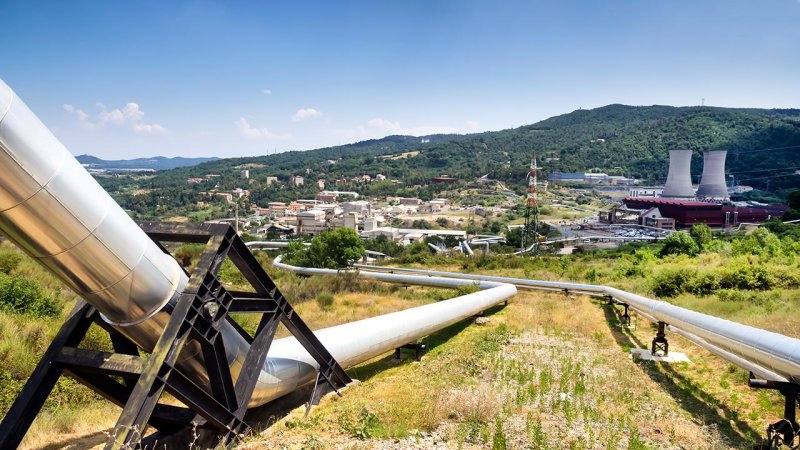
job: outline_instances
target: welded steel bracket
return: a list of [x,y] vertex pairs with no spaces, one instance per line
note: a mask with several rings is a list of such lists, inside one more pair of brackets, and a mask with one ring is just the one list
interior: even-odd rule
[[656,356],[661,356],[665,357],[668,356],[669,348],[669,344],[665,334],[665,328],[667,324],[664,322],[658,321],[658,330],[656,336],[653,338],[651,346],[651,355]]
[[630,328],[631,326],[631,317],[629,313],[629,305],[624,303],[622,305],[624,308],[624,312],[620,317],[620,321],[621,325],[625,328]]
[[406,344],[400,347],[396,348],[392,359],[398,360],[402,360],[402,350],[405,349],[413,350],[415,357],[415,361],[420,361],[423,353],[427,350],[427,345],[421,342],[412,343]]
[[[72,377],[121,407],[122,411],[106,445],[107,449],[128,448],[199,447],[232,446],[238,438],[251,430],[243,419],[278,325],[282,323],[321,366],[317,384],[337,391],[352,381],[294,310],[232,228],[223,224],[172,224],[148,222],[141,225],[145,232],[166,252],[163,242],[206,244],[184,290],[175,302],[167,306],[170,318],[150,356],[143,356],[135,344],[105,322],[95,308],[80,300],[48,348],[28,381],[0,425],[0,449],[14,448],[18,446],[61,375]],[[190,339],[200,345],[211,389],[207,392],[175,366],[184,345]],[[235,381],[228,365],[220,329],[224,322],[230,323],[251,346]],[[246,280],[252,291],[228,291],[216,276],[226,258],[230,259]],[[103,352],[78,348],[92,323],[108,332],[115,352]],[[253,313],[261,316],[253,336],[233,320],[229,313]],[[187,407],[174,406],[158,402],[165,390]]]
[[762,389],[769,389],[776,390],[784,396],[784,414],[782,419],[768,426],[766,443],[757,447],[765,449],[775,449],[787,447],[791,449],[796,445],[800,446],[800,426],[797,421],[796,413],[800,400],[800,385],[789,382],[781,382],[759,379],[751,372],[749,380],[749,386],[753,388]]

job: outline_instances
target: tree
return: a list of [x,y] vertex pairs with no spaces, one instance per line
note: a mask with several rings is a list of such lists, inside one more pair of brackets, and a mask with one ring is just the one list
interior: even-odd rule
[[705,224],[700,223],[692,225],[690,232],[690,235],[697,245],[700,250],[701,250],[712,241],[712,233],[710,228]]
[[339,229],[325,231],[312,239],[311,245],[307,247],[298,241],[291,242],[287,250],[288,263],[302,266],[335,269],[347,267],[364,256],[365,252],[364,243],[355,231],[350,228],[337,228]]
[[684,231],[672,232],[665,240],[664,245],[659,253],[661,257],[674,254],[680,254],[695,255],[699,252],[699,248],[697,244],[690,234]]
[[514,248],[519,248],[522,244],[522,227],[514,227],[516,228],[509,229],[506,233],[506,243],[510,246]]

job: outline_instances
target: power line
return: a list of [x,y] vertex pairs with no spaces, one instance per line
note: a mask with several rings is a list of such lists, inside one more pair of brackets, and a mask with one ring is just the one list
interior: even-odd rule
[[796,167],[789,167],[779,168],[765,169],[746,171],[735,171],[737,172],[732,171],[731,173],[736,174],[746,174],[748,173],[767,172],[781,171],[788,170],[796,170],[800,169],[800,166]]
[[737,182],[760,180],[778,178],[780,178],[792,176],[796,176],[799,174],[795,173],[790,173],[792,174],[784,174],[768,176],[756,177],[738,179]]
[[792,145],[794,146],[776,147],[770,148],[754,149],[734,150],[730,150],[729,153],[732,154],[748,153],[755,152],[767,151],[776,150],[782,150],[789,149],[800,148],[800,145]]

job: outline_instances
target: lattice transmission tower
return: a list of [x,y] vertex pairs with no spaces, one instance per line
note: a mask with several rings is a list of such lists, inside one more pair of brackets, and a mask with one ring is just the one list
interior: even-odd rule
[[522,245],[521,250],[525,250],[536,241],[538,237],[539,225],[538,185],[538,169],[536,154],[534,151],[531,156],[530,168],[527,174],[528,186],[524,227],[522,231]]

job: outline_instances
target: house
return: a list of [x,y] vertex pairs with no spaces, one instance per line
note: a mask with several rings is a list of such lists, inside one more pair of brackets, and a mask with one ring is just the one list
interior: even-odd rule
[[382,174],[378,174],[375,176],[375,180],[378,181],[382,181],[386,180],[386,176]]
[[274,176],[269,176],[267,177],[266,178],[266,185],[269,187],[273,185],[274,184],[278,184],[278,178]]
[[323,192],[318,193],[315,198],[320,201],[324,203],[332,203],[336,202],[337,196],[337,194],[323,191]]
[[439,175],[441,176],[433,177],[431,181],[435,183],[438,183],[453,184],[457,182],[457,178],[451,177],[447,175]]
[[405,206],[418,206],[422,204],[422,200],[418,198],[409,198],[400,197],[398,200],[399,204]]
[[317,179],[316,185],[318,189],[323,190],[325,189],[325,180],[321,179],[319,179],[318,181]]
[[356,201],[346,202],[342,204],[344,214],[354,213],[360,217],[366,217],[371,215],[371,204],[367,201],[362,200],[360,201]]
[[250,194],[249,190],[246,190],[241,188],[237,188],[231,191],[231,195],[236,198],[248,197]]
[[302,176],[294,175],[292,176],[291,176],[289,181],[290,185],[296,187],[303,186],[304,184],[304,179]]
[[426,209],[430,212],[441,212],[449,210],[449,201],[446,199],[434,199],[426,203],[428,204]]
[[296,216],[296,226],[297,234],[308,234],[313,235],[318,234],[327,229],[326,212],[318,209],[311,209],[306,211],[298,212]]

